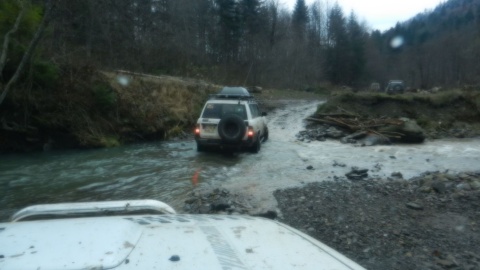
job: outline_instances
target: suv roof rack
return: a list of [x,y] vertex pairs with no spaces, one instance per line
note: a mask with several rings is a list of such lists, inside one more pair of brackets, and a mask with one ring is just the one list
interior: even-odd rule
[[211,100],[218,99],[227,99],[244,100],[251,100],[255,99],[253,95],[248,95],[230,94],[213,94],[209,96],[210,101]]
[[210,95],[210,99],[228,99],[247,100],[254,99],[254,96],[250,94],[246,88],[237,86],[231,87],[233,86],[226,86],[222,88],[218,94]]

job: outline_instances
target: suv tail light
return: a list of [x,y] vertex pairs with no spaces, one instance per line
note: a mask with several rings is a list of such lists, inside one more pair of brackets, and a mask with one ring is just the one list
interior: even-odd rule
[[249,138],[253,138],[255,134],[254,129],[253,131],[253,127],[249,126],[247,131],[247,135]]
[[194,131],[195,135],[200,135],[200,124],[197,124],[195,130]]

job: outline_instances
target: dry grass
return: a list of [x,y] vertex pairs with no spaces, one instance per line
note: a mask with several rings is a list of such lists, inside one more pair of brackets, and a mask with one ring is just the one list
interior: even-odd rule
[[119,97],[119,109],[121,117],[126,118],[135,128],[143,133],[163,133],[163,137],[169,137],[177,135],[182,130],[193,124],[202,106],[208,95],[217,91],[221,87],[198,81],[184,80],[178,78],[166,76],[156,76],[136,74],[116,73],[104,73],[113,89],[116,91]]

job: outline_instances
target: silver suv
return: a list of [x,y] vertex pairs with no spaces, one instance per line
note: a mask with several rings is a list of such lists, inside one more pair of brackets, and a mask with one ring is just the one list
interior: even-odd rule
[[405,89],[405,86],[403,81],[399,80],[390,80],[385,90],[386,93],[391,94],[399,94],[404,93]]
[[224,87],[218,94],[211,96],[205,105],[197,122],[195,133],[195,138],[198,151],[204,151],[212,147],[223,149],[236,150],[246,149],[254,153],[258,153],[261,147],[261,142],[268,139],[268,129],[265,117],[267,113],[261,113],[257,103],[253,96],[243,87]]

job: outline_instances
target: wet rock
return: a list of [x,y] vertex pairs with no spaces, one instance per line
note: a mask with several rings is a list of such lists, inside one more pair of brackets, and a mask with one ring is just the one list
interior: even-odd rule
[[423,186],[419,188],[419,191],[423,193],[430,193],[432,190],[431,186],[426,186],[428,185],[424,186]]
[[300,131],[296,136],[297,140],[302,141],[325,141],[327,133],[326,132],[327,127],[323,126],[317,128]]
[[191,193],[189,198],[185,200],[185,204],[183,208],[185,212],[195,214],[211,214],[228,212],[229,213],[233,213],[248,214],[252,210],[252,206],[249,204],[247,199],[237,194],[233,194],[225,189],[217,189],[211,190],[196,190]]
[[185,200],[185,204],[190,204],[194,203],[196,199],[194,198],[190,198]]
[[437,180],[435,181],[443,182],[445,183],[449,181],[445,174],[441,173],[442,174],[438,174],[435,179]]
[[334,160],[333,166],[336,167],[346,167],[346,164],[342,163],[340,163]]
[[480,190],[480,180],[475,180],[469,183],[472,189],[476,190]]
[[472,190],[472,188],[469,183],[462,183],[458,184],[455,188],[458,190],[467,191]]
[[387,145],[391,144],[391,141],[387,137],[376,134],[369,134],[364,138],[360,141],[360,142],[362,146],[366,146],[383,145]]
[[349,138],[346,138],[349,136],[341,138],[340,142],[344,144],[356,144],[357,142],[357,140]]
[[349,173],[345,174],[346,177],[350,180],[360,180],[364,179],[368,177],[368,169],[360,169],[356,167],[353,167]]
[[310,165],[309,166],[308,165],[306,169],[309,170],[314,170],[314,167]]
[[198,213],[202,214],[206,214],[211,213],[212,208],[211,205],[208,204],[204,204],[200,206],[197,211],[198,211]]
[[341,138],[345,136],[345,133],[342,131],[334,127],[331,127],[326,130],[326,134],[325,137],[336,139],[337,139]]
[[365,131],[359,131],[349,135],[342,138],[341,137],[341,142],[346,144],[350,143],[351,144],[357,143],[358,140],[363,138],[369,134]]
[[211,204],[211,210],[216,211],[225,211],[231,207],[231,206],[226,200],[222,199],[218,200]]
[[394,178],[403,179],[403,177],[402,173],[398,172],[392,172],[391,176]]
[[442,193],[441,194],[446,192],[446,186],[444,182],[440,181],[435,181],[434,183],[433,181],[431,188],[432,186],[432,189],[438,193]]
[[383,164],[378,163],[374,165],[374,169],[371,171],[377,172],[381,171],[383,166],[381,165]]
[[410,119],[406,118],[401,118],[402,124],[400,125],[390,125],[379,129],[379,133],[386,133],[401,134],[399,138],[395,138],[394,141],[398,142],[409,143],[421,143],[425,140],[426,136],[425,135],[425,131],[417,124],[415,120]]
[[422,210],[424,209],[423,206],[422,206],[419,204],[411,202],[410,202],[406,204],[406,207],[410,209],[417,210]]
[[437,264],[438,264],[443,267],[448,269],[451,268],[456,267],[457,265],[454,261],[446,259],[439,259],[441,260],[437,260]]
[[252,215],[255,216],[262,217],[274,220],[275,219],[279,216],[278,215],[276,211],[270,210],[263,213],[259,213],[255,214]]

